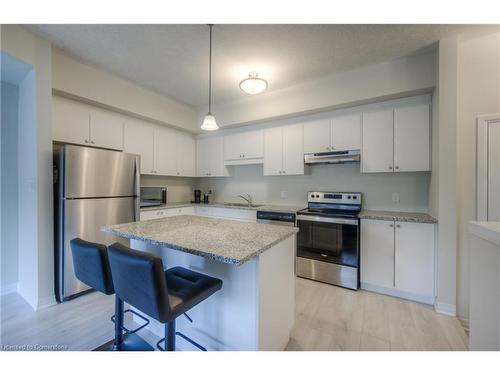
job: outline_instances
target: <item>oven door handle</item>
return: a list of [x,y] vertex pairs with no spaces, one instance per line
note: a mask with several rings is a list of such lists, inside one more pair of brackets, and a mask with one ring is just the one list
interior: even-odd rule
[[354,219],[334,218],[309,215],[297,215],[297,221],[303,220],[304,221],[322,222],[329,223],[340,224],[344,224],[358,226],[358,220]]

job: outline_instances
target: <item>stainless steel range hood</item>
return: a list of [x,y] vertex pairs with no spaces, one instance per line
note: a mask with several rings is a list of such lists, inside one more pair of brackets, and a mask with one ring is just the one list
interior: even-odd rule
[[304,155],[304,160],[305,164],[336,164],[352,162],[360,162],[360,150],[349,150],[347,151],[337,151],[318,153],[309,153]]

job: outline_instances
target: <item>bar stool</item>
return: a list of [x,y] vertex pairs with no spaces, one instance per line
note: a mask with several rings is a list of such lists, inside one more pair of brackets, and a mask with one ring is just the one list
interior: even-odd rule
[[[158,341],[157,346],[159,350],[175,351],[175,336],[180,336],[201,350],[206,350],[205,348],[188,337],[175,330],[175,324],[176,318],[183,314],[222,288],[222,280],[180,267],[174,267],[165,271],[161,258],[148,253],[131,249],[119,243],[115,243],[108,247],[108,253],[114,286],[118,297],[161,323],[165,323],[165,338]],[[165,349],[159,345],[165,341]]]
[[[72,253],[74,270],[76,278],[85,284],[98,291],[107,295],[111,295],[115,294],[108,257],[108,252],[106,246],[101,244],[89,242],[76,237],[70,243]],[[143,316],[129,309],[124,310],[124,302],[115,296],[115,314],[111,318],[115,326],[115,337],[111,349],[120,351],[137,350],[153,350],[155,349],[136,334],[140,330],[149,324],[149,320]],[[145,323],[133,330],[127,329],[124,325],[123,321],[125,312],[130,312],[140,317]],[[98,349],[108,348],[110,346],[105,344]],[[125,337],[122,331],[126,331]]]

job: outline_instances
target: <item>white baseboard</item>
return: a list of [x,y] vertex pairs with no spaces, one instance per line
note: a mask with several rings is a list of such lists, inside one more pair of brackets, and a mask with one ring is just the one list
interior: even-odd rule
[[361,282],[361,289],[377,293],[389,295],[391,296],[405,299],[432,305],[434,304],[434,296],[425,296],[406,292],[391,288],[388,288]]
[[38,299],[37,307],[37,311],[53,306],[57,304],[55,297],[55,295],[51,295],[49,296],[48,296]]
[[456,305],[454,305],[437,301],[436,301],[434,305],[436,313],[437,312],[446,315],[452,316],[456,316]]
[[0,295],[3,296],[8,294],[17,292],[18,290],[18,283],[11,283],[13,284],[8,284],[1,287],[0,290]]

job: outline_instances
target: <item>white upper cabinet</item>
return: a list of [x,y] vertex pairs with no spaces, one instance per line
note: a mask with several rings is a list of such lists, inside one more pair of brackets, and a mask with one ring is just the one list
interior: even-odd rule
[[408,171],[430,171],[430,109],[428,104],[409,107],[399,108],[394,109],[394,170],[403,172]]
[[90,111],[90,143],[94,146],[119,150],[123,150],[123,141],[124,121],[123,117],[115,113],[97,108],[92,108]]
[[255,130],[253,131],[248,131],[227,135],[223,137],[224,141],[224,161],[230,162],[228,164],[243,164],[260,163],[264,153],[263,146],[263,130]]
[[196,140],[196,177],[215,177],[228,176],[229,174],[227,169],[224,165],[223,142],[223,136],[212,136],[214,137],[201,138]]
[[173,176],[177,174],[177,144],[176,131],[162,126],[155,126],[154,133],[154,168],[155,174]]
[[387,110],[364,113],[362,123],[362,137],[361,160],[361,169],[363,173],[372,172],[393,172],[393,109]]
[[362,144],[361,167],[362,172],[397,172],[430,171],[430,104],[424,104],[381,111],[364,113],[362,124]]
[[331,143],[331,125],[329,119],[322,119],[324,120],[319,120],[308,122],[303,125],[304,130],[304,140],[303,145],[304,153],[313,153],[326,152],[330,151]]
[[281,127],[277,127],[264,130],[264,160],[263,171],[264,175],[281,175],[283,170],[283,133]]
[[69,99],[53,96],[53,109],[52,113],[53,129],[53,139],[56,141],[119,150],[123,150],[123,132],[124,120],[122,116],[118,114],[98,108],[93,107]]
[[293,125],[282,127],[283,141],[283,174],[290,175],[300,175],[304,174],[303,130],[302,124]]
[[303,126],[300,124],[295,125],[266,129],[264,132],[264,175],[291,175],[304,174],[303,143]]
[[195,149],[196,147],[194,138],[190,134],[181,132],[177,132],[177,176],[194,177],[196,173],[195,174],[196,151]]
[[52,117],[53,139],[57,141],[69,143],[88,145],[90,144],[90,113],[87,106],[74,101],[56,96],[52,96]]
[[361,141],[361,115],[357,114],[358,115],[352,115],[333,118],[331,121],[331,147],[332,151],[359,150]]
[[139,120],[131,119],[126,119],[124,127],[124,151],[129,153],[141,155],[141,174],[154,174],[154,125]]
[[315,153],[335,151],[356,150],[360,149],[361,135],[361,115],[352,115],[336,117],[332,119],[325,119],[308,122],[304,124],[304,153]]

